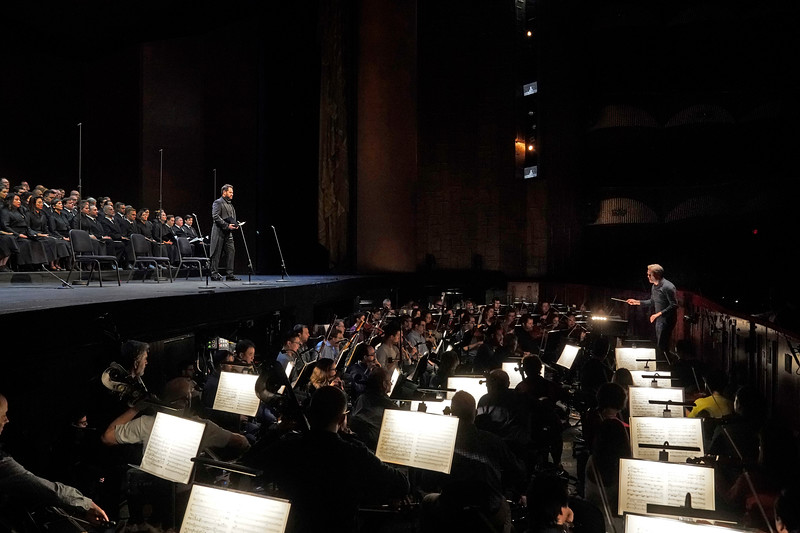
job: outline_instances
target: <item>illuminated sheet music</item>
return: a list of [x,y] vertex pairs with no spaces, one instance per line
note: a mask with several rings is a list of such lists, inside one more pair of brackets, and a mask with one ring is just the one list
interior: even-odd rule
[[392,372],[390,390],[388,394],[391,395],[392,392],[397,384],[398,381],[400,376],[400,372],[398,368],[395,367]]
[[221,372],[218,388],[213,407],[212,409],[233,413],[249,416],[256,416],[260,402],[255,392],[255,386],[258,376],[254,375],[229,372]]
[[523,379],[521,371],[521,361],[517,360],[517,361],[502,362],[502,370],[508,374],[510,383],[509,384],[509,389],[514,389]]
[[426,413],[430,414],[444,414],[444,410],[447,408],[449,409],[451,405],[451,400],[443,400],[441,401],[427,401],[423,402],[419,401],[411,401],[411,406],[410,411],[415,412],[419,412],[419,405],[424,402],[427,409]]
[[382,461],[449,474],[452,462],[459,419],[454,417],[408,411],[392,410],[387,409],[384,413],[383,421],[375,455]]
[[616,365],[617,368],[625,368],[629,370],[651,370],[655,371],[656,367],[655,361],[649,362],[649,366],[646,368],[647,362],[637,362],[636,359],[647,359],[656,360],[655,348],[624,348],[620,347],[615,349]]
[[186,533],[284,533],[291,505],[288,501],[194,484],[180,531]]
[[[462,390],[471,394],[477,403],[483,395],[487,394],[488,390],[485,382],[485,378],[481,376],[455,376],[453,377],[449,377],[447,383],[447,388],[456,390],[457,391]],[[454,392],[447,392],[447,399],[452,399]]]
[[[629,413],[631,417],[647,416],[648,417],[662,417],[666,406],[662,404],[650,404],[649,400],[684,402],[684,390],[680,388],[659,387],[657,388],[646,386],[644,387],[629,387],[628,391],[629,409]],[[685,416],[685,412],[683,406],[670,406],[671,416],[677,418]]]
[[559,358],[556,362],[556,364],[570,370],[581,347],[568,344],[566,344],[563,349]]
[[206,424],[162,413],[157,413],[147,446],[144,452],[140,468],[145,471],[163,479],[185,484],[189,482],[194,463],[190,460],[197,455]]
[[702,420],[698,418],[665,418],[631,417],[630,421],[631,433],[631,442],[634,458],[658,461],[660,449],[640,448],[638,444],[662,444],[667,441],[674,446],[687,446],[698,447],[700,451],[690,451],[668,450],[670,463],[686,463],[686,458],[704,456],[704,451],[702,427]]
[[748,531],[743,529],[717,526],[706,524],[697,524],[676,519],[656,516],[646,516],[635,514],[627,514],[625,517],[625,533],[734,533]]
[[684,505],[686,493],[691,493],[693,508],[715,510],[714,469],[709,467],[688,464],[666,463],[622,458],[620,462],[618,514],[629,512],[643,514],[647,514],[647,503],[674,506]]
[[671,387],[671,373],[668,371],[637,371],[633,370],[631,373],[635,387],[650,387],[654,377],[643,378],[642,376],[657,376],[656,380],[659,387]]

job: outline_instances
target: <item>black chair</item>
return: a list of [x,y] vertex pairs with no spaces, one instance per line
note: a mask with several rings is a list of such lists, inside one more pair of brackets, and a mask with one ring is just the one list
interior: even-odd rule
[[[150,243],[145,236],[134,232],[130,237],[131,239],[131,248],[133,252],[133,268],[130,272],[126,283],[130,282],[137,265],[142,265],[146,267],[152,266],[155,274],[156,281],[160,282],[159,268],[163,266],[168,272],[169,282],[173,281],[169,257],[161,257],[149,255],[151,252],[151,247]],[[144,283],[147,277],[147,272],[145,271],[142,281]]]
[[87,287],[91,279],[92,275],[97,267],[99,283],[102,288],[102,280],[101,263],[112,263],[115,269],[118,282],[118,286],[121,286],[118,262],[116,257],[112,255],[95,255],[92,241],[87,231],[76,229],[71,229],[69,233],[73,261],[66,280],[68,284],[75,265],[83,263],[90,263],[91,265],[87,282]]
[[[210,258],[206,257],[202,257],[192,256],[193,250],[189,240],[185,237],[176,236],[177,246],[179,254],[179,261],[178,271],[182,267],[184,263],[188,263],[197,264],[199,278],[203,277],[202,269],[203,265],[210,270]],[[187,268],[186,278],[188,281],[190,274],[190,269]]]

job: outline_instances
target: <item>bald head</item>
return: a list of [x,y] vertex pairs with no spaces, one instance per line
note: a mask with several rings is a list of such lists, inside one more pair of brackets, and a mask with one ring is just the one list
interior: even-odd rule
[[9,421],[7,417],[8,407],[8,403],[6,398],[0,393],[0,434],[2,434],[4,427]]

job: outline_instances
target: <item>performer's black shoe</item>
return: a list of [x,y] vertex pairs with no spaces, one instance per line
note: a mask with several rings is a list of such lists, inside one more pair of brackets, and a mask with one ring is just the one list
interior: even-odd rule
[[239,278],[232,274],[228,274],[225,279],[228,281],[241,281],[241,278]]
[[210,279],[214,281],[222,281],[223,279],[223,278],[220,274],[216,273],[215,273],[211,275]]

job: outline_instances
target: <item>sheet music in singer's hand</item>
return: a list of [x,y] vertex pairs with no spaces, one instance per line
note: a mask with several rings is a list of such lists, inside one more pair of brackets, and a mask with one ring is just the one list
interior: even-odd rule
[[619,481],[618,512],[621,516],[625,512],[647,514],[647,504],[655,504],[673,506],[684,506],[686,493],[691,493],[693,509],[715,510],[714,468],[689,464],[666,463],[624,458],[620,460]]
[[147,446],[144,452],[140,468],[145,471],[163,479],[185,484],[189,482],[194,463],[190,460],[196,456],[206,427],[204,423],[189,420],[163,413],[157,413]]
[[459,418],[455,417],[407,411],[386,409],[384,413],[383,421],[375,455],[382,461],[449,474],[452,463]]
[[180,531],[186,533],[284,533],[290,509],[290,503],[284,500],[199,485],[193,485],[189,500]]
[[639,444],[654,444],[663,445],[665,441],[674,446],[698,447],[698,451],[667,450],[670,463],[686,463],[686,459],[704,455],[704,448],[702,426],[702,420],[698,418],[671,418],[631,417],[630,421],[631,437],[631,444],[634,458],[658,461],[660,449],[640,448]]
[[214,402],[213,409],[248,416],[256,416],[260,403],[259,399],[255,392],[255,386],[258,376],[249,374],[243,374],[231,372],[221,372],[218,388]]

